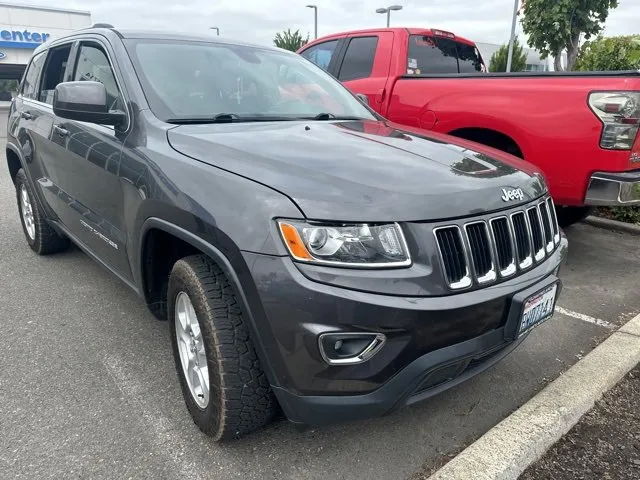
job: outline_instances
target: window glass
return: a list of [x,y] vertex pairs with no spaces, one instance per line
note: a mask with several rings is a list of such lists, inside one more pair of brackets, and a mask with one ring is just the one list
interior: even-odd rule
[[60,47],[51,48],[48,54],[42,77],[41,88],[38,97],[40,101],[52,105],[54,92],[57,85],[63,81],[71,48],[71,45],[65,45]]
[[378,37],[357,37],[350,40],[338,77],[340,81],[345,81],[370,77],[372,70],[378,41]]
[[94,81],[102,83],[105,87],[107,94],[107,104],[110,110],[124,110],[123,104],[114,74],[106,54],[100,46],[93,44],[83,44],[80,49],[73,78],[74,81]]
[[37,83],[39,76],[46,58],[46,52],[41,52],[33,58],[27,70],[22,87],[22,95],[26,98],[33,99],[33,100],[37,99],[37,94],[38,90]]
[[333,40],[316,45],[308,49],[301,53],[302,56],[322,68],[323,70],[327,71],[338,44],[338,40]]
[[[326,72],[295,54],[258,47],[217,43],[163,40],[133,40],[124,40],[145,93],[154,114],[163,119],[210,118],[220,113],[224,113],[253,118],[263,116],[282,118],[312,118],[321,113],[361,118],[374,119],[370,111],[339,82]],[[171,59],[171,67],[167,68],[167,58]]]
[[481,56],[477,48],[471,45],[459,42],[456,42],[458,54],[459,70],[460,73],[474,73],[483,71],[483,65]]
[[485,71],[480,54],[476,47],[452,39],[435,36],[411,35],[409,38],[407,74],[437,74],[460,73],[471,73]]

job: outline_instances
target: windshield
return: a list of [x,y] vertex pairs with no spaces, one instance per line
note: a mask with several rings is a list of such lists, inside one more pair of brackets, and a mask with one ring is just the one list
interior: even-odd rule
[[474,46],[447,38],[436,36],[412,35],[409,38],[407,69],[407,75],[459,73],[485,72],[484,64],[478,49]]
[[210,118],[222,114],[229,114],[235,119],[265,118],[282,119],[313,118],[319,115],[318,119],[345,118],[375,119],[374,115],[339,82],[309,61],[296,54],[254,47],[216,43],[181,41],[158,41],[145,39],[126,41],[127,47],[151,108],[155,115],[164,120]]

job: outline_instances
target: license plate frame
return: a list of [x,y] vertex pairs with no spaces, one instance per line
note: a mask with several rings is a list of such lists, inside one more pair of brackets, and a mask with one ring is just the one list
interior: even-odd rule
[[[530,332],[535,328],[544,323],[553,316],[558,296],[558,282],[554,282],[553,284],[546,287],[534,294],[530,296],[523,302],[518,321],[518,331],[517,336],[518,338]],[[536,307],[541,307],[541,310],[527,317],[527,314],[533,312]]]

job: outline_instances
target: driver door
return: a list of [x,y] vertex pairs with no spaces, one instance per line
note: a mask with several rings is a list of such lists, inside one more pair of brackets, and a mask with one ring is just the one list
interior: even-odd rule
[[[123,188],[119,174],[122,148],[127,134],[115,127],[57,118],[56,132],[66,147],[66,158],[60,160],[59,168],[61,188],[66,193],[67,217],[72,224],[67,226],[78,236],[80,241],[113,270],[127,281],[132,279],[131,269],[127,258]],[[69,77],[70,81],[96,81],[106,85],[108,109],[127,111],[124,95],[116,76],[108,46],[97,39],[78,42],[72,71]]]

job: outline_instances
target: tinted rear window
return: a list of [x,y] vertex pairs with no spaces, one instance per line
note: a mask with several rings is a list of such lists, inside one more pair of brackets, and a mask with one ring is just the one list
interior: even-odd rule
[[471,73],[484,71],[481,56],[476,47],[447,38],[434,36],[412,35],[409,38],[407,70],[407,74],[434,74],[457,73]]

